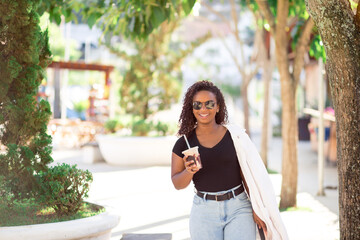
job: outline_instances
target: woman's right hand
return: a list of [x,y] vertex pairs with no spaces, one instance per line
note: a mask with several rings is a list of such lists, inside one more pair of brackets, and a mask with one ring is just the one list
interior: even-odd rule
[[192,180],[193,176],[198,170],[194,163],[194,161],[186,161],[187,157],[182,158],[174,153],[172,153],[171,175],[171,178],[175,188],[179,190],[179,189],[183,189],[187,187],[190,183]]
[[[195,160],[189,160],[188,162],[187,158],[190,157],[185,155],[183,158],[184,164],[186,171],[192,174],[194,174],[200,170],[200,168],[196,165]],[[195,155],[194,156],[195,158]]]

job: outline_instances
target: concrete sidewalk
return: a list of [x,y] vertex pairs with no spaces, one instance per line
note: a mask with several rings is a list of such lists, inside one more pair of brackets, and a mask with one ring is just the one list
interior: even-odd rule
[[[112,232],[112,240],[119,240],[124,233],[171,233],[174,240],[189,240],[188,220],[192,203],[193,191],[192,186],[180,191],[175,190],[171,182],[170,173],[170,166],[139,168],[131,168],[112,166],[105,163],[88,164],[82,163],[82,150],[54,150],[53,155],[55,162],[64,162],[77,165],[81,168],[90,170],[94,176],[94,181],[91,186],[89,201],[112,207],[121,217],[120,223]],[[317,154],[311,151],[309,142],[299,142],[299,161],[298,194],[297,199],[299,210],[283,212],[281,214],[291,240],[332,240],[339,239],[338,204],[338,190],[325,190],[327,196],[321,197],[315,196],[318,190],[317,169]],[[269,168],[276,171],[281,172],[281,146],[282,142],[280,138],[273,138],[269,153]],[[325,164],[325,185],[332,188],[337,186],[337,170],[335,166],[330,167]],[[276,193],[279,197],[281,186],[281,174],[270,174]],[[258,147],[260,139],[259,134],[254,134],[253,140]]]

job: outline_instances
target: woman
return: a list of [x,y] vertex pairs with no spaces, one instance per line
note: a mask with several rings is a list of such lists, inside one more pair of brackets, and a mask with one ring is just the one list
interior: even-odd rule
[[[259,158],[255,148],[248,138],[245,132],[235,126],[227,126],[227,112],[223,96],[220,90],[209,81],[201,81],[192,85],[185,95],[183,107],[179,122],[180,126],[178,134],[186,136],[191,147],[198,146],[202,164],[202,168],[198,167],[193,160],[186,161],[188,157],[181,153],[188,148],[184,137],[180,137],[173,148],[171,174],[173,183],[176,189],[184,189],[193,181],[196,191],[190,217],[190,234],[192,240],[256,240],[256,225],[263,231],[268,239],[287,239],[286,232],[283,226],[277,207],[272,187],[265,168],[263,164],[258,164]],[[263,185],[264,189],[259,189],[259,185]],[[256,170],[248,168],[252,165]],[[270,192],[265,188],[269,188],[270,183]],[[249,197],[254,200],[250,202]]]

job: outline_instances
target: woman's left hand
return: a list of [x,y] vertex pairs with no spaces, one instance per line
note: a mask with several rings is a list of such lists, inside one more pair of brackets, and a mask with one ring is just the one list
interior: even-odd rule
[[267,229],[266,225],[257,215],[253,210],[253,218],[256,224],[257,224],[260,229],[263,229],[263,231],[266,237],[267,233]]

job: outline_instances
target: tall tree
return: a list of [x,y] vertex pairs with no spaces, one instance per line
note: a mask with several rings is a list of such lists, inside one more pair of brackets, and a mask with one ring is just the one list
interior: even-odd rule
[[[304,63],[304,54],[308,51],[308,47],[310,42],[310,37],[314,24],[311,18],[308,17],[303,0],[288,0],[270,1],[256,0],[260,11],[267,21],[269,25],[271,33],[275,41],[277,66],[280,74],[282,109],[282,137],[283,141],[282,160],[282,180],[280,208],[284,208],[296,206],[298,166],[297,156],[298,152],[297,146],[298,138],[298,129],[296,103],[295,99],[296,95],[296,91],[300,76]],[[292,65],[289,57],[289,44],[290,36],[289,31],[293,24],[299,22],[298,17],[288,18],[295,13],[304,20],[304,24],[298,28],[299,36],[294,53],[295,57],[292,60]],[[292,12],[289,12],[291,8]]]
[[121,105],[127,112],[140,116],[142,119],[146,119],[148,115],[159,110],[169,108],[171,104],[177,102],[181,92],[181,75],[180,68],[183,61],[197,47],[210,37],[208,34],[188,44],[184,44],[181,50],[175,42],[171,41],[171,35],[178,26],[182,18],[183,13],[180,9],[177,19],[168,22],[164,22],[147,37],[146,41],[135,39],[132,43],[135,53],[127,53],[129,51],[121,50],[109,42],[105,44],[111,51],[128,62],[130,66],[125,75],[120,89]]
[[318,28],[325,47],[327,61],[326,64],[326,71],[331,87],[331,93],[335,109],[336,124],[339,191],[340,233],[340,239],[347,240],[359,238],[360,234],[360,157],[360,90],[360,4],[351,8],[352,1],[344,0],[306,0],[307,7],[310,14],[313,18]]
[[32,193],[36,184],[35,177],[36,173],[47,168],[47,164],[51,162],[51,138],[47,133],[47,123],[51,114],[50,105],[44,100],[37,102],[35,97],[39,86],[45,74],[44,70],[50,62],[50,54],[48,43],[47,31],[42,32],[39,25],[39,18],[36,9],[40,1],[16,0],[12,1],[0,0],[0,7],[0,128],[0,144],[5,146],[5,153],[0,154],[0,176],[5,177],[5,182],[10,192],[16,196],[27,197]]
[[[244,126],[248,134],[251,135],[250,122],[249,124],[250,113],[248,97],[248,87],[251,81],[257,73],[259,68],[257,62],[253,60],[255,59],[259,52],[254,50],[253,55],[250,59],[245,56],[245,41],[241,38],[239,30],[239,17],[238,13],[240,9],[234,0],[230,0],[230,6],[231,16],[230,20],[226,18],[225,14],[223,14],[213,8],[210,4],[205,1],[201,3],[211,12],[215,14],[222,22],[226,24],[235,40],[236,44],[235,48],[240,49],[240,56],[237,56],[234,52],[234,48],[229,46],[226,42],[223,36],[219,32],[218,34],[229,53],[234,62],[237,69],[240,74],[242,79],[240,88],[243,105],[244,117]],[[254,40],[255,44],[258,44],[253,48],[255,49],[259,48],[261,43],[261,42]],[[259,36],[260,29],[257,28],[255,36]]]
[[250,9],[253,14],[257,24],[257,35],[255,38],[257,49],[257,61],[262,70],[262,79],[264,84],[263,109],[263,113],[261,137],[261,147],[260,154],[265,166],[268,167],[268,147],[269,139],[271,135],[271,103],[272,99],[271,92],[271,84],[272,76],[275,65],[275,59],[274,52],[271,45],[271,36],[269,32],[265,28],[264,23],[264,19],[260,12],[256,10],[250,0],[246,0],[244,4]]
[[262,77],[264,85],[264,92],[263,103],[264,101],[263,110],[263,117],[261,139],[261,149],[260,154],[265,166],[268,167],[268,151],[269,139],[272,134],[271,129],[271,104],[272,100],[271,91],[271,84],[273,72],[275,65],[275,57],[271,48],[271,40],[270,33],[263,28],[259,31],[260,37],[259,35],[260,40],[259,49],[259,58],[258,60],[263,71]]

